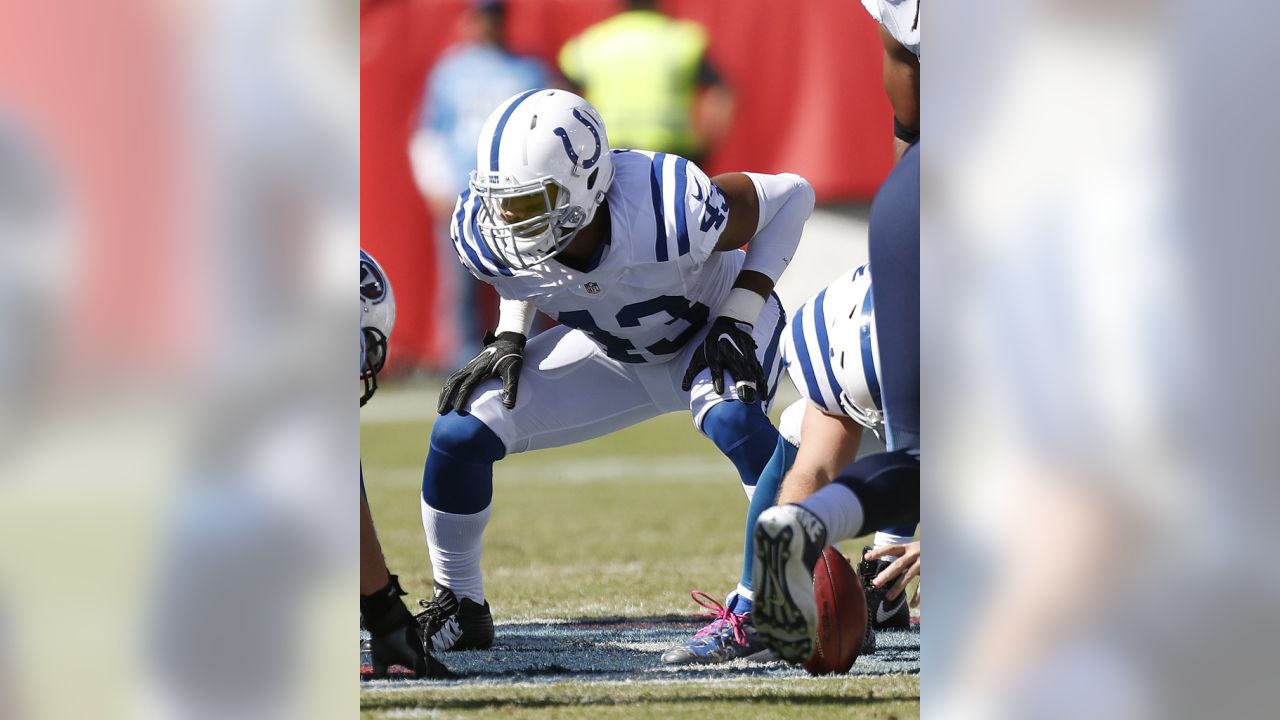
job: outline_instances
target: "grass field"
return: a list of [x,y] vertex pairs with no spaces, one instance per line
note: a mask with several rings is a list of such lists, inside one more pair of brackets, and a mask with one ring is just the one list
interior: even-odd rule
[[[570,447],[511,456],[497,465],[493,508],[485,542],[486,594],[499,625],[493,650],[446,654],[442,660],[468,678],[461,681],[366,683],[361,693],[364,717],[482,717],[498,711],[511,718],[664,717],[913,717],[919,714],[918,632],[882,639],[883,651],[859,660],[850,676],[815,679],[782,664],[737,663],[726,666],[673,670],[657,663],[661,650],[702,626],[687,592],[697,588],[721,598],[735,586],[739,570],[746,501],[731,465],[694,429],[687,414],[671,414],[598,440]],[[412,597],[430,595],[430,568],[421,530],[419,499],[422,467],[432,420],[436,387],[425,383],[385,386],[363,412],[361,442],[366,488],[388,562]],[[857,541],[845,545],[846,554],[857,550]]]

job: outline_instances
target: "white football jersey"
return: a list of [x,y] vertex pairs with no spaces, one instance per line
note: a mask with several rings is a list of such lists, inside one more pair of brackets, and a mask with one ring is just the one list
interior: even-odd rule
[[462,193],[455,207],[451,235],[462,263],[478,278],[493,285],[503,298],[531,301],[538,309],[564,325],[584,331],[613,358],[628,363],[661,363],[671,360],[708,323],[728,295],[745,258],[744,251],[713,252],[730,211],[725,196],[695,164],[677,155],[630,150],[613,150],[615,177],[605,196],[612,226],[609,242],[591,270],[584,272],[570,268],[552,259],[528,269],[509,268],[502,264],[480,237],[475,216],[482,200],[467,190]]
[[879,358],[875,325],[871,275],[866,264],[843,274],[805,303],[793,314],[783,342],[783,360],[795,385],[803,397],[829,414],[846,416],[876,431],[883,423],[879,378]]
[[920,53],[920,13],[919,0],[862,0],[862,4],[873,18],[880,24],[901,44],[918,57]]

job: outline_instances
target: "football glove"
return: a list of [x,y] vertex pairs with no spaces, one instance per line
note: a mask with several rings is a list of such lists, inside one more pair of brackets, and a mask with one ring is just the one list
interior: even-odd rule
[[752,338],[752,324],[720,315],[712,324],[702,344],[696,349],[682,384],[683,391],[689,391],[696,376],[704,369],[710,369],[714,389],[719,395],[724,393],[724,373],[728,373],[733,380],[735,393],[741,402],[753,404],[764,391],[766,384],[762,367],[756,357],[756,343]]
[[443,387],[436,411],[442,415],[456,409],[460,415],[467,415],[466,408],[472,394],[480,384],[492,377],[500,377],[502,381],[501,399],[506,409],[512,409],[516,402],[519,377],[523,362],[523,353],[527,338],[522,334],[514,332],[503,332],[495,336],[491,333],[486,336],[486,347],[461,369],[451,375]]

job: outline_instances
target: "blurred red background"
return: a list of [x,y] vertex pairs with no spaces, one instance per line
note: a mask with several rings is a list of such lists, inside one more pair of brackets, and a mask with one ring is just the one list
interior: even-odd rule
[[[892,115],[881,84],[881,47],[874,22],[856,0],[733,0],[670,0],[658,6],[673,16],[699,21],[709,32],[709,57],[736,93],[736,117],[728,138],[704,163],[709,174],[731,171],[796,172],[810,179],[822,201],[869,200],[891,166]],[[392,372],[410,367],[441,364],[448,349],[434,347],[429,327],[433,314],[431,288],[436,276],[432,219],[413,182],[407,148],[416,126],[426,76],[439,54],[455,40],[458,19],[467,0],[363,0],[361,16],[361,245],[377,257],[389,274],[396,293],[398,314],[389,366]],[[554,68],[556,53],[567,39],[623,8],[619,0],[510,0],[508,41],[514,51],[535,55]]]

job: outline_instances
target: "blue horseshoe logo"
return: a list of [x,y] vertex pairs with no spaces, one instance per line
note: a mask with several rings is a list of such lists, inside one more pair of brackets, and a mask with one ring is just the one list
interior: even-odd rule
[[[602,148],[602,144],[598,130],[578,109],[574,109],[571,114],[588,129],[594,138],[596,145],[594,154],[585,161],[581,162],[581,167],[585,170],[592,168],[598,162]],[[561,139],[565,150],[574,165],[579,164],[580,158],[571,146],[567,131],[562,127],[558,127],[552,132]]]

